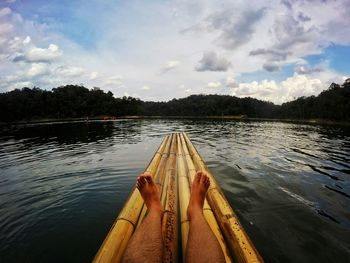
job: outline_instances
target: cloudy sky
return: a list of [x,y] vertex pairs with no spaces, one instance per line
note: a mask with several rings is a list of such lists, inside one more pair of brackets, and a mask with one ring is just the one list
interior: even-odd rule
[[116,97],[127,95],[138,97],[144,100],[166,100],[183,97],[193,94],[227,94],[242,97],[248,96],[280,103],[302,96],[317,95],[332,82],[342,83],[350,74],[350,0],[271,0],[267,1],[183,0],[116,1],[98,0],[0,0],[0,93],[27,86],[48,89],[67,84],[82,84],[89,88],[98,87],[106,91],[111,90]]

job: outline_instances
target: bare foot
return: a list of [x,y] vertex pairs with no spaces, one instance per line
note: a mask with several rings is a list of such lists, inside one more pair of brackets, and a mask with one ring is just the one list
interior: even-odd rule
[[203,213],[202,209],[203,209],[204,202],[206,194],[207,191],[210,185],[210,180],[208,176],[200,171],[197,171],[194,180],[192,184],[190,201],[187,210],[187,215],[189,220],[198,213]]
[[142,174],[138,177],[137,181],[136,186],[140,192],[143,199],[149,211],[153,210],[158,212],[162,212],[162,207],[161,205],[159,193],[157,185],[154,182],[153,177],[149,174]]

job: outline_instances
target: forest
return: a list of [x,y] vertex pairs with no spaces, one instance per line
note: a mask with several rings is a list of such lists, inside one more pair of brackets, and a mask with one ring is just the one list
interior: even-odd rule
[[68,85],[48,90],[44,90],[36,87],[32,88],[26,87],[0,94],[0,122],[6,122],[48,119],[86,118],[101,117],[146,116],[158,116],[165,117],[176,116],[180,117],[221,116],[241,116],[249,118],[258,118],[299,119],[303,120],[316,119],[350,122],[350,79],[347,79],[342,85],[333,83],[317,96],[304,97],[279,105],[249,97],[241,98],[225,95],[192,95],[188,97],[179,99],[173,99],[167,102],[157,102],[143,101],[137,98],[129,97],[115,98],[111,92],[105,92],[98,88],[88,89],[84,86],[74,85]]

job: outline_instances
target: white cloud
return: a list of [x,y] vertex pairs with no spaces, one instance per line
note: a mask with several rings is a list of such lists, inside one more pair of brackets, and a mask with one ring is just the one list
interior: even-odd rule
[[16,81],[18,82],[10,83],[10,84],[6,86],[6,90],[9,91],[16,89],[20,89],[26,87],[32,88],[34,86],[32,82],[28,81]]
[[233,77],[229,76],[227,77],[226,78],[225,85],[230,88],[234,88],[238,87],[238,83],[237,82]]
[[192,89],[186,89],[185,88],[184,93],[191,93],[192,91]]
[[121,85],[124,78],[122,77],[124,76],[118,75],[114,75],[116,76],[112,76],[108,78],[107,79],[103,84],[103,86],[119,86]]
[[295,68],[295,72],[302,75],[303,74],[310,74],[319,72],[326,71],[329,66],[330,61],[328,60],[323,61],[323,62],[311,67],[307,65],[298,66]]
[[350,11],[350,5],[345,1],[323,1],[319,2],[311,1],[294,1],[292,2],[287,2],[288,12],[282,11],[284,10],[277,6],[280,12],[272,9],[273,14],[269,14],[272,22],[267,36],[270,41],[265,44],[257,46],[260,48],[252,49],[249,56],[258,56],[264,59],[263,68],[268,71],[277,71],[281,69],[281,66],[299,61],[304,57],[309,55],[322,53],[323,48],[333,43],[344,44],[350,44],[350,23],[348,19],[344,18],[345,13]]
[[28,36],[23,40],[23,44],[27,44],[31,42],[31,40],[30,36]]
[[51,43],[47,49],[39,48],[34,48],[28,51],[28,52],[26,55],[27,60],[32,62],[39,61],[48,62],[53,60],[57,58],[62,55],[62,52],[57,45]]
[[23,81],[21,82],[17,82],[11,85],[10,88],[11,89],[19,89],[25,87],[33,87],[33,86],[32,82],[28,81]]
[[269,2],[257,1],[244,2],[240,1],[223,1],[222,6],[225,8],[214,8],[208,11],[209,14],[187,29],[185,35],[194,35],[199,38],[207,35],[214,45],[216,50],[223,48],[231,55],[229,61],[240,61],[237,69],[241,73],[254,71],[258,69],[264,69],[268,71],[278,71],[285,65],[296,63],[309,55],[321,53],[323,49],[333,43],[345,45],[350,45],[350,22],[347,15],[350,11],[350,5],[347,0],[333,1],[286,1],[274,0]]
[[[27,47],[30,42],[30,37],[28,36],[24,38],[25,37],[16,36],[10,37],[13,33],[13,26],[10,24],[4,24],[6,25],[0,23],[0,61],[2,58],[10,60],[14,57],[18,56]],[[8,31],[2,35],[1,34],[1,30]]]
[[80,67],[64,66],[61,66],[55,69],[55,74],[57,74],[63,77],[78,77],[84,74],[85,72],[85,70],[84,69]]
[[263,80],[259,82],[256,81],[244,83],[239,83],[236,88],[232,89],[232,95],[240,97],[253,97],[259,99],[273,102],[279,104],[289,101],[293,100],[300,97],[305,96],[317,95],[328,87],[329,84],[334,81],[339,83],[342,77],[335,75],[331,72],[326,72],[318,75],[312,76],[295,74],[291,77],[289,77],[279,83],[273,80]]
[[2,17],[8,15],[12,13],[11,9],[7,7],[0,9],[0,17]]
[[22,38],[17,36],[13,38],[8,40],[6,47],[7,50],[5,51],[4,49],[4,53],[10,54],[13,52],[16,54],[18,55],[17,52],[21,51],[31,42],[30,37]]
[[278,87],[275,81],[272,81],[264,80],[259,83],[259,82],[255,81],[248,83],[240,83],[237,88],[233,89],[232,94],[232,95],[240,97],[253,97],[265,100],[275,93],[278,89]]
[[209,82],[207,85],[208,88],[217,88],[221,86],[221,84],[218,80],[217,82]]
[[49,73],[50,71],[47,65],[48,64],[42,63],[32,63],[30,68],[27,73],[27,76],[30,77],[36,77],[44,75]]
[[16,56],[13,60],[15,62],[23,61],[28,62],[51,62],[53,61],[62,55],[62,52],[57,45],[53,44],[50,44],[47,49],[34,47],[30,49],[24,54],[20,54]]
[[140,89],[147,91],[151,89],[149,86],[145,85]]
[[10,33],[13,29],[14,28],[12,24],[7,23],[3,23],[2,25],[1,23],[0,32],[0,36],[3,36]]
[[172,60],[174,61],[168,61],[166,65],[167,66],[165,66],[160,70],[159,74],[163,74],[169,71],[174,69],[180,65],[180,61]]
[[93,80],[97,78],[98,74],[98,72],[94,71],[95,72],[91,72],[90,76],[90,80]]
[[281,85],[284,92],[284,100],[287,101],[303,96],[317,95],[325,88],[324,85],[320,79],[314,78],[308,78],[307,76],[303,75],[297,75],[288,78],[284,81],[282,81]]

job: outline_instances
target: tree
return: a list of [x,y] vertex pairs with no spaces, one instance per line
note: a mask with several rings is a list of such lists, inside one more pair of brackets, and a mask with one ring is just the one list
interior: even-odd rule
[[42,118],[72,118],[83,117],[141,115],[150,116],[231,116],[243,115],[253,118],[281,118],[304,119],[321,119],[350,121],[350,78],[341,85],[332,83],[329,88],[317,96],[301,97],[280,106],[272,103],[252,98],[240,98],[224,95],[192,95],[188,97],[179,99],[173,99],[167,102],[144,102],[139,99],[131,97],[114,98],[113,93],[109,91],[106,93],[97,87],[90,90],[80,85],[68,85],[55,88],[49,91],[35,87],[31,89],[27,87],[0,94],[0,121],[6,122]]

